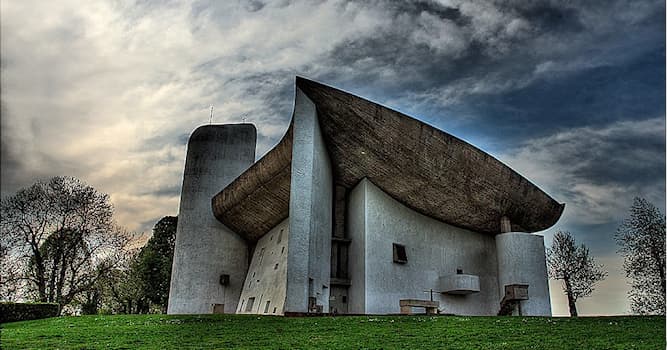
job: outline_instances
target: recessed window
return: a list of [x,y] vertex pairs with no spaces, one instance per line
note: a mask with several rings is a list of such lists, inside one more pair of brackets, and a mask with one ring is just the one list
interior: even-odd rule
[[267,301],[265,305],[264,313],[268,313],[269,308],[270,304],[270,301]]
[[343,295],[341,299],[342,299],[342,303],[347,303],[347,296]]
[[248,297],[248,303],[247,303],[245,311],[247,312],[251,312],[254,304],[255,299],[254,297],[250,297],[249,299]]
[[281,242],[284,229],[281,229],[278,235],[277,242],[277,244],[280,244]]
[[406,249],[404,245],[393,243],[393,261],[394,263],[403,264],[407,263],[407,258]]
[[280,264],[276,264],[275,263],[274,270],[278,270],[277,269],[279,265]]
[[274,307],[273,310],[274,315],[275,314],[277,310],[277,307]]

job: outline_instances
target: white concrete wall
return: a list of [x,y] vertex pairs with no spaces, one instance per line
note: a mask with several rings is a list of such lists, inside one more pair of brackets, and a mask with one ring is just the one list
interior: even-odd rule
[[[456,273],[457,267],[467,274],[479,275],[481,292],[467,295],[434,294],[434,300],[439,301],[442,312],[465,315],[494,315],[499,310],[496,248],[493,236],[458,228],[420,214],[398,202],[383,192],[365,178],[352,192],[350,199],[350,263],[351,285],[348,298],[351,313],[361,312],[373,314],[400,313],[399,299],[428,299],[430,294],[422,292],[430,289],[439,290],[439,277]],[[404,264],[393,263],[393,243],[403,244],[406,248],[408,262]],[[362,207],[365,211],[363,222],[359,216]],[[365,305],[362,311],[359,304]],[[359,300],[362,295],[365,301]]]
[[498,259],[499,298],[504,296],[504,286],[511,284],[529,284],[528,290],[529,300],[521,301],[522,314],[526,316],[551,316],[551,311],[549,290],[543,236],[528,233],[516,232],[510,232],[495,236]]
[[297,87],[293,119],[293,141],[290,197],[290,239],[288,245],[288,272],[287,296],[285,312],[307,312],[308,296],[317,297],[317,304],[322,305],[325,312],[329,309],[329,288],[333,199],[333,183],[330,159],[328,155],[320,129],[315,104]]
[[[243,239],[220,223],[213,215],[211,205],[211,198],[231,182],[254,162],[256,138],[256,128],[250,124],[237,124],[235,125],[209,125],[200,127],[194,131],[189,140],[181,196],[168,307],[168,314],[190,314],[213,313],[213,304],[224,304],[225,312],[231,313],[235,312],[247,268],[247,245]],[[220,274],[230,274],[230,285],[225,287],[219,284]]]
[[[236,313],[267,314],[283,315],[287,282],[287,248],[289,236],[289,217],[273,228],[257,242],[245,281]],[[247,307],[249,298],[255,298],[252,308],[248,311]],[[266,308],[267,301],[270,305]]]

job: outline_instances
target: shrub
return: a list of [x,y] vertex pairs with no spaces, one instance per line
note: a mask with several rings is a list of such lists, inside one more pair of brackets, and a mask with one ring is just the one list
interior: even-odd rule
[[55,303],[24,303],[0,302],[0,323],[28,320],[47,318],[58,316],[59,312],[59,304]]

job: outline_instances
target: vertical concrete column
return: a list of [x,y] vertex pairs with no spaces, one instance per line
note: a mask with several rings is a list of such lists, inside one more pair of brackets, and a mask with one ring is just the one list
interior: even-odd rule
[[329,311],[331,242],[333,215],[333,182],[331,164],[320,128],[315,104],[297,87],[293,119],[293,142],[289,212],[290,220],[290,238],[288,244],[287,291],[285,312],[308,312],[308,298],[315,298],[317,304],[322,306],[324,312]]
[[506,285],[515,284],[527,284],[529,300],[521,301],[522,314],[526,316],[551,316],[551,311],[545,253],[543,236],[520,232],[508,232],[495,236],[498,264],[499,304],[503,297]]
[[[247,269],[248,259],[248,248],[245,241],[214,218],[211,206],[211,198],[220,191],[253,164],[255,156],[256,130],[253,124],[235,124],[233,125],[208,125],[197,128],[190,137],[188,144],[179,211],[168,307],[168,314],[199,314],[212,313],[215,305],[217,310],[224,308],[225,313],[235,313]],[[225,286],[221,285],[220,278],[224,273],[230,276],[229,283]]]

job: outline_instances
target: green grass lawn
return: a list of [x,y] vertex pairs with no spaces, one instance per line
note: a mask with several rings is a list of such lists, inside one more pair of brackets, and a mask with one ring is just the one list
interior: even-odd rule
[[387,316],[313,317],[290,318],[263,316],[229,315],[181,316],[151,315],[61,317],[3,324],[0,337],[2,349],[71,349],[204,348],[291,349],[295,348],[366,349],[636,349],[665,349],[665,317],[586,317],[577,319],[532,317]]

